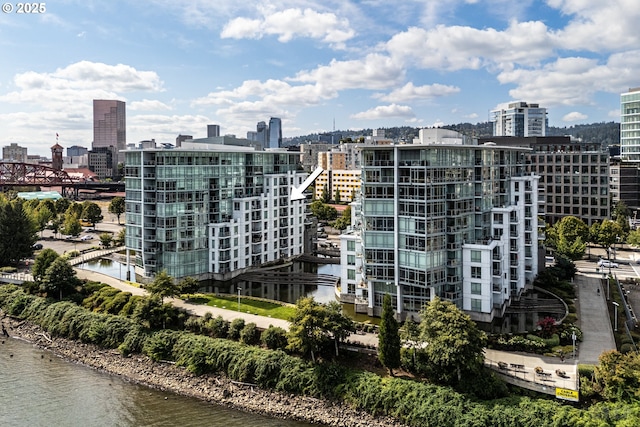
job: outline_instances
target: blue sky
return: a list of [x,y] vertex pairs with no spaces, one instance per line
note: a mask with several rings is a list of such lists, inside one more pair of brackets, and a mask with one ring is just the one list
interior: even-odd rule
[[619,120],[619,94],[640,85],[640,9],[636,0],[322,0],[240,1],[232,0],[46,1],[44,13],[20,14],[14,12],[0,14],[0,147],[13,142],[29,147],[29,154],[49,155],[57,132],[62,146],[92,144],[92,99],[117,99],[127,101],[127,141],[133,143],[146,139],[173,143],[178,134],[206,136],[206,124],[220,124],[222,133],[243,137],[261,121],[280,116],[285,137],[332,130],[334,119],[337,130],[402,126],[428,127],[440,124],[488,121],[489,111],[509,101],[525,101],[547,107],[550,126]]

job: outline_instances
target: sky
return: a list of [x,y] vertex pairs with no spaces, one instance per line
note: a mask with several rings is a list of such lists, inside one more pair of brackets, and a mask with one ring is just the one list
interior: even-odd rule
[[50,156],[52,144],[90,146],[93,138],[92,99],[115,99],[127,102],[127,143],[150,139],[171,144],[180,133],[205,138],[207,124],[220,124],[221,133],[242,137],[271,117],[281,117],[284,137],[339,130],[403,126],[428,127],[465,122],[488,122],[490,111],[508,102],[522,101],[548,108],[549,125],[562,127],[583,123],[619,121],[620,94],[640,85],[640,6],[636,0],[294,0],[265,1],[241,0],[145,0],[130,1],[68,0],[47,1],[31,13],[17,13],[20,3],[3,1],[0,17],[0,147],[13,143],[28,147],[28,153]]

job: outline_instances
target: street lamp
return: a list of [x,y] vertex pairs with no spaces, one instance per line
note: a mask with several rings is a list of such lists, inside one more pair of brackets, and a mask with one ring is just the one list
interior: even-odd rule
[[619,305],[618,303],[614,301],[614,302],[611,303],[614,305],[614,331],[617,332],[617,312]]
[[575,361],[575,344],[577,336],[576,335],[575,331],[573,331],[571,336],[572,340],[573,348],[573,358]]
[[240,311],[240,297],[241,287],[239,286],[237,287],[238,297],[238,311]]

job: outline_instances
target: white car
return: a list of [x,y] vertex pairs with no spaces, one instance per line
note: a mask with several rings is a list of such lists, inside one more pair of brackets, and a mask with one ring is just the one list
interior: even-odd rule
[[80,240],[83,241],[91,240],[94,237],[90,235],[85,235],[81,237]]
[[616,263],[611,261],[601,259],[601,260],[598,261],[598,266],[604,268],[617,268],[620,266]]

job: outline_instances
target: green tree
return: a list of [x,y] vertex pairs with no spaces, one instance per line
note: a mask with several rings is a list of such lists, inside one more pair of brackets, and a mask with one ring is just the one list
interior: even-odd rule
[[316,200],[310,204],[310,209],[311,213],[315,216],[321,221],[329,221],[334,220],[338,217],[338,213],[336,209],[332,206],[328,205],[320,200]]
[[33,253],[33,245],[37,240],[37,227],[35,223],[25,210],[21,199],[15,199],[10,201],[0,202],[0,264],[13,265],[17,265],[21,259],[30,257]]
[[378,338],[379,342],[378,347],[378,358],[382,364],[388,369],[390,375],[393,376],[393,369],[400,367],[400,354],[401,346],[398,323],[394,315],[394,310],[392,304],[392,299],[390,294],[386,294],[383,299],[382,314]]
[[41,204],[38,208],[34,213],[36,222],[38,226],[38,231],[42,232],[53,218],[55,214],[50,210],[49,206],[45,204]]
[[631,215],[631,211],[628,207],[624,201],[619,201],[615,206],[612,213],[612,217],[620,226],[622,230],[623,234],[622,235],[625,240],[630,231],[630,226],[629,219]]
[[97,223],[102,221],[103,217],[101,208],[98,204],[94,202],[87,201],[83,203],[81,218],[87,221],[92,224],[94,228]]
[[124,245],[125,241],[126,231],[125,227],[118,232],[116,236],[113,240],[114,245],[118,246],[119,245]]
[[325,310],[324,311],[324,328],[330,336],[334,343],[335,355],[338,356],[339,352],[338,350],[340,342],[344,341],[350,334],[350,333],[355,331],[355,326],[352,320],[343,314],[341,304],[336,301],[332,301],[325,305],[324,306]]
[[118,224],[120,224],[120,217],[125,211],[125,199],[122,197],[114,197],[111,201],[108,207],[108,212],[114,214],[117,218]]
[[400,334],[400,338],[403,346],[407,348],[411,349],[411,360],[412,364],[411,368],[415,370],[416,362],[416,349],[422,347],[422,343],[420,340],[420,329],[418,324],[412,320],[406,320],[403,325],[399,330]]
[[453,303],[435,298],[421,311],[420,338],[427,344],[423,350],[431,369],[431,374],[436,380],[446,383],[458,383],[462,380],[463,374],[476,375],[482,370],[484,359],[483,350],[487,341],[485,333],[479,329],[469,316],[461,311]]
[[68,199],[64,198],[60,198],[55,201],[55,213],[58,214],[64,214],[67,210],[72,204],[72,202]]
[[580,219],[574,216],[566,216],[554,225],[551,233],[551,237],[547,243],[553,245],[558,253],[572,260],[581,259],[586,251],[586,243],[590,241],[590,234],[588,226]]
[[113,240],[113,237],[111,233],[105,233],[100,233],[99,237],[101,244],[104,248],[108,248],[110,247]]
[[640,246],[640,230],[636,229],[638,230],[632,230],[629,234],[627,238],[627,243],[630,245],[636,246],[636,247]]
[[618,222],[610,220],[605,220],[601,223],[594,223],[590,229],[592,241],[608,251],[609,252],[610,248],[617,242],[619,242],[623,233],[622,227],[620,226]]
[[351,225],[351,206],[347,206],[347,207],[342,213],[340,217],[333,222],[332,226],[337,229],[340,230],[344,230],[349,226]]
[[340,204],[341,202],[341,197],[340,193],[339,188],[336,188],[335,191],[334,195],[334,199],[335,203]]
[[261,336],[261,340],[265,345],[268,348],[273,350],[278,349],[284,349],[287,344],[287,332],[283,328],[270,325],[267,329],[262,332]]
[[327,183],[325,184],[322,191],[321,197],[321,201],[324,203],[328,203],[330,200],[330,196]]
[[40,281],[45,275],[47,270],[59,256],[57,252],[50,248],[45,248],[37,255],[34,261],[33,265],[31,269],[31,273],[36,281]]
[[621,353],[617,351],[613,350],[601,354],[599,360],[600,364],[595,366],[595,374],[596,382],[600,387],[602,396],[609,401],[636,402],[640,401],[640,353],[636,352]]
[[147,291],[154,297],[160,298],[160,303],[163,304],[163,299],[166,297],[173,297],[179,295],[180,291],[177,284],[175,282],[174,278],[169,275],[165,269],[155,275],[154,280],[150,283],[146,285]]
[[68,261],[62,257],[58,257],[47,269],[41,281],[41,289],[50,297],[59,296],[59,300],[63,299],[64,294],[68,294],[72,292],[79,283],[75,271]]
[[307,297],[297,300],[295,313],[290,320],[291,324],[287,335],[288,341],[287,349],[304,354],[309,354],[315,363],[316,353],[333,339],[336,346],[340,340],[344,339],[353,328],[353,322],[342,314],[339,304],[324,305],[317,302],[312,298]]
[[61,231],[64,234],[69,235],[75,237],[79,236],[82,231],[82,226],[79,219],[75,214],[66,213],[64,223],[62,224]]
[[193,277],[186,277],[178,282],[178,287],[180,294],[192,294],[197,292],[200,288],[200,282]]

